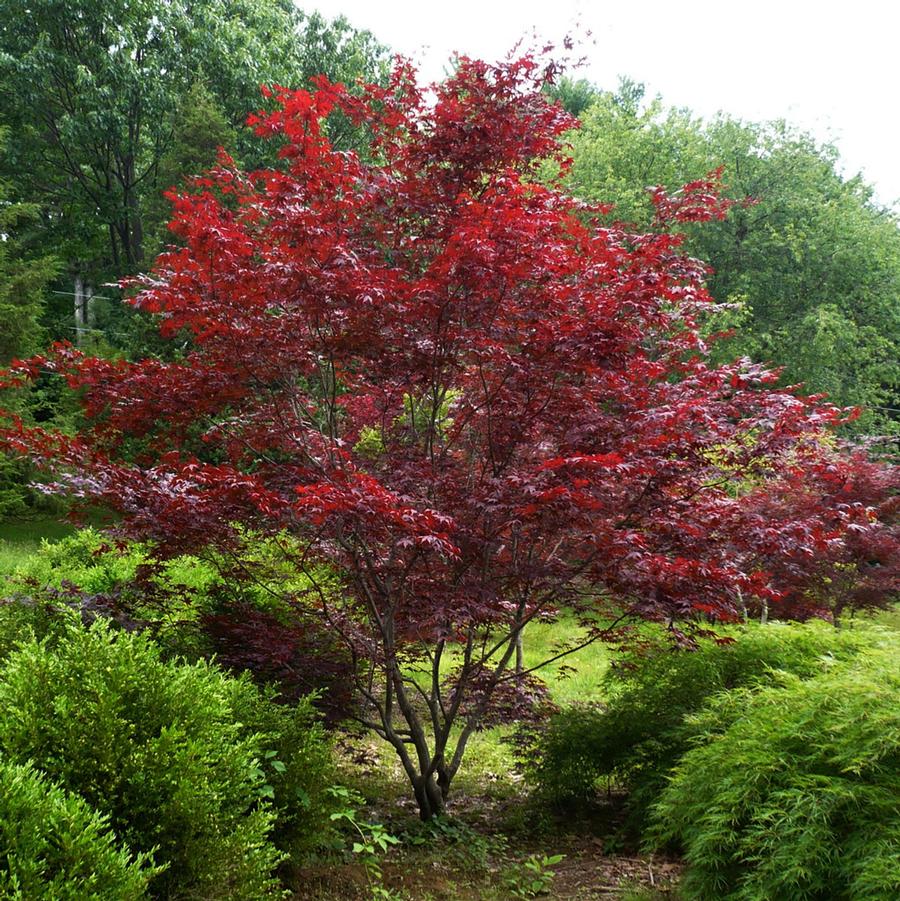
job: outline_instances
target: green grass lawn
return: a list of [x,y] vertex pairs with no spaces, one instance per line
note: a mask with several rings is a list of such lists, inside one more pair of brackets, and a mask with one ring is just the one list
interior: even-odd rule
[[900,631],[900,603],[889,609],[878,613],[873,616],[874,621],[887,628]]
[[37,519],[35,520],[0,522],[0,575],[7,575],[13,572],[24,559],[38,551],[43,540],[56,541],[72,533],[76,527],[71,524],[53,519]]

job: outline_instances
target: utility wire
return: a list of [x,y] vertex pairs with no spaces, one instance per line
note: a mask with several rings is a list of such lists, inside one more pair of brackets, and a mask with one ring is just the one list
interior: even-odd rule
[[73,292],[69,292],[57,290],[54,290],[49,293],[60,295],[76,297],[81,297],[86,300],[100,299],[105,300],[119,300],[119,298],[115,298],[99,295],[84,295],[86,294],[79,295]]

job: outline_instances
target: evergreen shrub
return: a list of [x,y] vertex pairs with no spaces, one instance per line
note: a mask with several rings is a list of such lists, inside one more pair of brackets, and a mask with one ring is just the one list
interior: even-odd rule
[[157,872],[142,854],[135,858],[115,839],[106,821],[81,798],[56,786],[29,765],[19,765],[0,759],[0,898],[4,901],[135,901],[146,898],[148,882]]
[[49,778],[78,795],[107,818],[117,837],[135,852],[148,854],[166,869],[155,877],[150,888],[154,897],[266,898],[279,893],[273,870],[282,857],[269,839],[276,818],[268,802],[264,768],[266,740],[234,718],[234,681],[211,664],[164,661],[157,646],[147,636],[117,631],[100,619],[89,628],[72,624],[61,640],[23,642],[8,655],[0,684],[0,755],[21,765],[30,761]]
[[649,807],[657,798],[672,768],[689,746],[697,728],[685,719],[717,693],[740,687],[756,688],[773,682],[773,670],[792,672],[802,679],[817,675],[829,661],[852,659],[885,640],[885,634],[873,628],[837,629],[826,623],[817,621],[801,624],[748,624],[730,632],[725,644],[709,638],[700,639],[695,649],[674,648],[663,640],[652,640],[622,655],[607,676],[608,701],[605,707],[574,706],[558,713],[536,740],[529,774],[540,795],[561,806],[591,799],[599,782],[606,780],[629,793],[627,831],[638,834],[645,824]]

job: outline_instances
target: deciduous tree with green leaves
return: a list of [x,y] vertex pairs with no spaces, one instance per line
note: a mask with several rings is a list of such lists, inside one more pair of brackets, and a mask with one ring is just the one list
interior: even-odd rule
[[701,229],[688,227],[688,249],[711,264],[710,292],[718,302],[735,306],[720,318],[723,325],[742,324],[740,335],[720,348],[725,356],[740,353],[784,367],[784,383],[803,382],[809,391],[826,392],[834,402],[868,407],[854,428],[871,433],[896,432],[900,423],[900,236],[896,214],[876,204],[871,189],[858,177],[842,177],[838,151],[781,122],[762,124],[742,122],[723,114],[706,123],[685,109],[667,108],[659,98],[645,100],[642,87],[625,79],[616,93],[597,91],[588,107],[582,104],[585,88],[560,92],[563,102],[572,94],[582,105],[582,128],[571,135],[575,159],[568,183],[578,196],[616,204],[609,217],[650,226],[656,213],[647,186],[662,185],[670,189],[722,165],[731,198],[751,197],[754,203],[736,208],[731,216]]
[[[325,70],[331,77],[351,81],[376,75],[383,50],[368,33],[355,31],[343,19],[331,24],[316,15],[306,17],[288,0],[199,0],[33,0],[0,0],[0,118],[10,131],[7,173],[12,181],[16,199],[38,202],[46,211],[43,240],[66,265],[83,321],[93,285],[139,271],[147,257],[148,209],[155,210],[158,193],[201,169],[177,170],[175,163],[206,165],[208,131],[193,135],[201,145],[186,154],[184,143],[192,137],[191,130],[174,126],[186,106],[197,108],[193,94],[198,79],[207,81],[209,114],[220,121],[219,131],[237,126],[258,103],[260,84],[273,83],[301,86],[311,75]],[[249,158],[250,141],[241,151]]]
[[[6,186],[0,181],[0,324],[0,364],[7,365],[16,357],[23,357],[35,351],[42,342],[43,336],[40,323],[46,286],[56,274],[58,266],[56,259],[47,256],[29,257],[23,249],[18,237],[21,230],[30,226],[40,215],[35,205],[9,202],[5,198]],[[0,517],[23,512],[29,490],[24,486],[26,466],[20,461],[13,461],[0,454]],[[23,399],[17,405],[18,412],[27,415],[28,399]],[[0,158],[3,154],[6,135],[0,130]]]

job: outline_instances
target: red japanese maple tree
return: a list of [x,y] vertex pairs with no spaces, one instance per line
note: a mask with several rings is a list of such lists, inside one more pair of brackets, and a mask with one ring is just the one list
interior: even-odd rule
[[[681,254],[679,236],[601,225],[600,209],[576,201],[546,174],[567,164],[560,138],[575,122],[539,90],[547,74],[532,57],[493,66],[462,58],[455,74],[429,92],[419,90],[410,67],[399,64],[388,87],[366,86],[360,95],[321,79],[313,91],[274,90],[274,111],[252,118],[257,131],[283,143],[281,169],[244,173],[228,159],[174,200],[173,229],[183,245],[161,256],[131,302],[183,348],[176,362],[90,360],[66,345],[13,367],[6,381],[23,381],[50,369],[81,393],[88,425],[74,438],[10,424],[2,442],[56,470],[59,486],[119,511],[127,533],[155,541],[160,555],[212,546],[238,553],[248,531],[297,536],[284,547],[317,590],[304,603],[331,627],[353,658],[362,717],[396,749],[425,818],[441,811],[471,733],[486,720],[493,696],[525,678],[514,666],[516,642],[527,623],[562,606],[679,623],[707,613],[726,620],[789,603],[806,615],[830,604],[820,590],[839,568],[865,603],[878,603],[896,583],[895,476],[859,455],[843,456],[821,437],[842,418],[838,409],[772,386],[777,376],[747,361],[714,368],[700,330],[707,306],[703,265]],[[714,175],[675,194],[654,193],[662,224],[725,216]],[[373,139],[366,158],[330,147],[325,120],[337,114],[367,128]],[[321,585],[322,560],[343,588]]]

